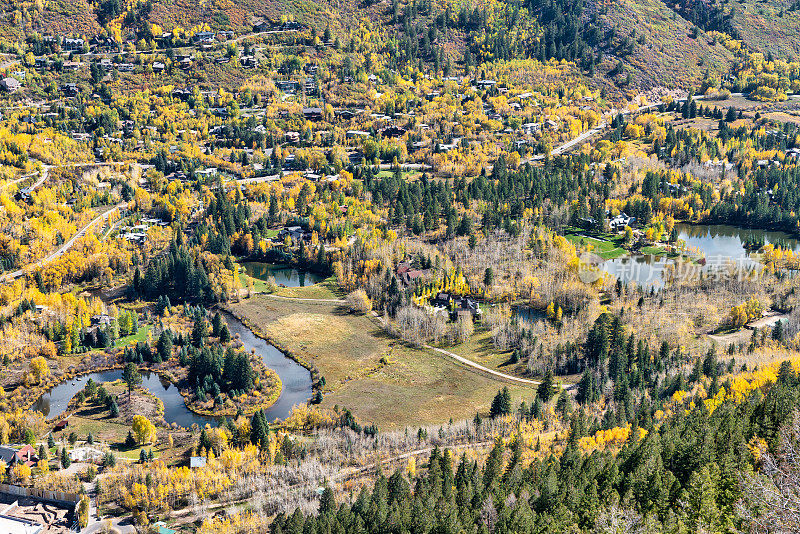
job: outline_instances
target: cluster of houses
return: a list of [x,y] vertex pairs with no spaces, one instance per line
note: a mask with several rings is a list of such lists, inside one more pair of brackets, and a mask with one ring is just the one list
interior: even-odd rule
[[31,445],[27,444],[18,448],[7,446],[0,446],[0,458],[5,464],[8,469],[20,464],[26,465],[29,467],[34,467],[39,460],[37,452]]
[[[378,113],[371,113],[365,109],[357,108],[342,108],[334,110],[335,121],[346,122],[360,116],[373,121],[371,129],[346,129],[346,139],[363,139],[378,135],[384,138],[401,138],[409,132],[408,128],[400,125],[399,120],[414,118],[416,112],[398,113],[391,116]],[[537,144],[529,138],[546,130],[558,131],[563,125],[559,118],[543,118],[541,122],[526,122],[516,129],[508,127],[502,131],[507,134],[528,137],[513,141],[513,149],[521,153],[529,153]],[[314,77],[319,67],[313,63],[308,63],[302,68],[307,76],[304,82],[296,79],[278,79],[274,82],[278,90],[289,96],[303,93],[307,96],[317,94],[318,85]],[[431,128],[425,124],[414,125],[415,135],[420,134],[421,139],[413,141],[409,148],[416,150],[431,146],[435,152],[445,152],[456,149],[461,145],[461,138],[456,138],[443,143],[423,137],[423,133]],[[472,83],[474,88],[508,95],[508,89],[499,86],[495,80],[477,80]],[[518,111],[522,109],[523,102],[533,98],[533,93],[528,92],[509,96],[512,100],[508,106],[513,110]],[[503,122],[507,117],[506,112],[497,110],[488,102],[484,104],[483,111],[489,119]],[[302,111],[304,119],[316,122],[323,118],[322,108],[317,107],[305,107]],[[285,132],[285,141],[293,145],[300,142],[299,135],[295,132]],[[435,90],[427,93],[426,98],[432,100],[442,95],[441,91]],[[367,80],[373,84],[379,79],[371,74]],[[290,74],[286,69],[278,69],[279,74]],[[450,77],[455,81],[462,82],[461,77]],[[282,112],[282,118],[288,118],[288,112]],[[360,162],[360,156],[356,156],[356,163]],[[581,108],[591,109],[587,104]],[[465,94],[464,99],[472,98]]]
[[[482,315],[482,311],[477,301],[467,296],[454,295],[447,292],[439,292],[433,297],[429,301],[435,313],[440,313],[447,316],[452,320],[456,320],[461,315],[467,315],[474,320],[480,319]],[[398,263],[395,273],[398,280],[406,287],[415,285],[420,281],[425,279],[430,273],[430,269],[420,269],[414,268],[411,261],[406,260]]]
[[482,311],[477,301],[467,296],[459,296],[444,292],[440,292],[430,300],[435,312],[440,313],[447,314],[451,320],[455,320],[464,315],[474,320],[480,319],[482,315]]
[[123,239],[141,246],[148,240],[147,232],[151,226],[168,226],[168,223],[158,218],[152,218],[144,217],[140,220],[140,224],[129,227],[125,227],[121,229],[120,237]]

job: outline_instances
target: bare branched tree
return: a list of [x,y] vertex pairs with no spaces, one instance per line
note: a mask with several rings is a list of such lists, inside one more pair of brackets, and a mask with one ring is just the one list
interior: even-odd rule
[[778,534],[800,532],[800,414],[795,413],[792,423],[784,430],[778,452],[774,455],[757,447],[757,453],[762,453],[759,459],[761,466],[760,472],[747,473],[742,476],[741,484],[743,492],[743,499],[737,506],[738,511],[749,525],[751,532]]

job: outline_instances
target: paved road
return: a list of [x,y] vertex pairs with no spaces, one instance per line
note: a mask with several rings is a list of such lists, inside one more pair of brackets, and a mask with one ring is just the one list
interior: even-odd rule
[[35,173],[30,174],[24,175],[17,179],[6,183],[3,187],[4,188],[19,183],[28,179],[35,175]]
[[[36,189],[48,179],[49,175],[50,169],[58,167],[71,167],[75,168],[80,167],[99,167],[110,166],[127,165],[127,163],[121,162],[92,162],[90,163],[71,163],[60,165],[42,165],[42,170],[39,179],[29,188],[32,190]],[[4,187],[16,184],[34,176],[35,172],[31,174],[25,175],[15,180],[6,183]]]
[[[126,203],[120,203],[113,207],[109,210],[99,215],[56,250],[45,258],[33,264],[33,268],[45,265],[53,261],[61,256],[69,250],[76,240],[85,235],[88,230],[96,224],[101,221],[107,220],[111,214],[119,210]],[[24,270],[22,269],[0,276],[0,283],[4,283],[10,280],[14,280],[24,275]]]
[[50,167],[49,166],[45,166],[42,171],[40,177],[29,189],[34,190],[44,183],[47,179],[49,175],[49,171]]

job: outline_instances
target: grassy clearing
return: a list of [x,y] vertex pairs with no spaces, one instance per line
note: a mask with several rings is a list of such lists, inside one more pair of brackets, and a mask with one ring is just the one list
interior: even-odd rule
[[592,237],[582,230],[575,229],[567,231],[564,237],[581,249],[584,249],[597,254],[604,259],[613,259],[624,255],[628,252],[620,246],[624,236],[610,233],[606,234],[598,234],[598,237]]
[[273,294],[278,296],[311,299],[338,299],[342,298],[346,295],[337,284],[335,276],[332,276],[316,284],[302,287],[290,287],[280,288]]
[[[418,171],[414,170],[404,170],[400,172],[404,181],[413,181],[419,178],[422,173]],[[395,172],[392,170],[380,170],[377,176],[379,178],[388,178],[394,176]]]
[[240,272],[239,277],[242,284],[246,287],[251,287],[254,292],[262,293],[267,292],[267,286],[266,282],[258,278],[250,276],[245,272]]
[[670,251],[662,247],[658,246],[647,246],[641,248],[640,252],[643,254],[658,256],[663,256],[671,258],[676,258],[682,255],[679,253]]
[[519,362],[513,365],[510,361],[513,351],[498,351],[492,343],[491,334],[487,329],[478,327],[472,337],[467,341],[452,347],[444,347],[449,351],[473,361],[485,367],[515,376],[523,376],[526,370],[526,366],[524,362]]
[[[460,365],[445,356],[411,347],[390,337],[370,317],[351,314],[335,303],[288,301],[256,296],[231,307],[257,325],[275,344],[316,365],[326,380],[324,407],[347,407],[364,422],[374,422],[383,429],[444,422],[451,417],[455,419],[473,417],[476,411],[486,412],[495,393],[505,383],[484,376]],[[516,400],[524,397],[530,400],[534,394],[533,389],[520,386],[508,386]],[[446,413],[441,409],[447,405]]]
[[[139,342],[143,342],[147,340],[148,333],[150,330],[150,325],[139,326],[137,333],[117,339],[115,347],[125,347],[129,345],[134,345]],[[104,352],[108,349],[102,348],[93,348],[88,352]]]

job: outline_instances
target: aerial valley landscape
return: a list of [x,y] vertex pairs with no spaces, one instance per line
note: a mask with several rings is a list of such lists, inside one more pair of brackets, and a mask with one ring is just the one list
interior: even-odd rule
[[433,534],[784,534],[800,530],[800,1],[782,0],[0,0],[0,534],[112,533]]

